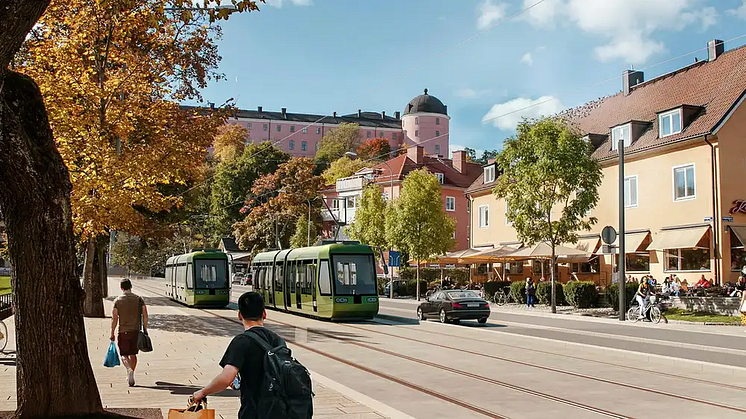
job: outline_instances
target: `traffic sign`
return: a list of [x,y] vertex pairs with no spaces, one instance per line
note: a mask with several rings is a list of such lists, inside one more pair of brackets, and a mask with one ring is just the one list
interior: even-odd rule
[[603,242],[607,244],[611,244],[615,241],[617,237],[617,233],[615,229],[611,226],[606,226],[602,231],[602,238]]
[[722,216],[722,221],[727,222],[733,222],[734,220],[735,219],[731,216],[724,216],[723,218]]
[[389,266],[395,267],[399,267],[401,264],[401,253],[397,251],[389,251]]
[[711,222],[713,221],[713,217],[709,216],[711,217],[706,217],[704,218],[704,222]]

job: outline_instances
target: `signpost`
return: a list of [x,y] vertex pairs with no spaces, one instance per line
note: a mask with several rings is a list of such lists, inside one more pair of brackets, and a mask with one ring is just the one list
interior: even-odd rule
[[401,254],[399,251],[395,251],[391,250],[393,251],[389,251],[389,266],[392,267],[400,267],[401,263]]

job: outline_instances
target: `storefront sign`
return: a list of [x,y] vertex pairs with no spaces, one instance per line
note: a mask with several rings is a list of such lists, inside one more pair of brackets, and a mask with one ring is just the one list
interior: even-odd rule
[[734,201],[733,202],[733,206],[729,211],[731,215],[737,213],[742,213],[746,214],[746,200],[736,200]]

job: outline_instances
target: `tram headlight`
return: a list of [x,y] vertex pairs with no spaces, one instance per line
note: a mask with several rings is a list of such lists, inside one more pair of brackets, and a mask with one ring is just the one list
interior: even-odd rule
[[369,303],[373,303],[377,302],[377,297],[368,297],[366,301]]

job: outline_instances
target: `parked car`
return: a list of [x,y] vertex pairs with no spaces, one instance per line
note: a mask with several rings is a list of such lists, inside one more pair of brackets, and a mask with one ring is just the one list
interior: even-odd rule
[[246,285],[244,286],[252,285],[252,277],[250,273],[244,273],[242,277],[240,281],[239,280],[239,285]]
[[489,303],[478,295],[475,291],[467,290],[445,290],[436,292],[431,296],[427,297],[425,301],[420,304],[417,309],[417,315],[420,320],[425,320],[429,318],[437,318],[443,323],[447,323],[452,322],[457,323],[461,320],[476,319],[480,323],[485,324],[491,313]]
[[[395,297],[403,295],[407,295],[407,285],[406,281],[402,280],[393,280],[394,286],[394,295]],[[389,297],[391,296],[390,292],[391,286],[392,281],[388,281],[384,287],[384,296]]]
[[236,283],[241,284],[241,282],[243,278],[245,275],[245,273],[241,272],[237,272],[232,274],[231,281],[232,283]]

